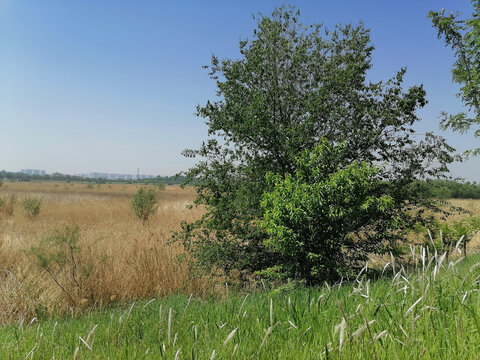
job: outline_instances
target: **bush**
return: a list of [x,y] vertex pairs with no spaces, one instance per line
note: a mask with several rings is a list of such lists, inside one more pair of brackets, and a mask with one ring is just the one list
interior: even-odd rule
[[273,190],[264,194],[262,204],[265,214],[262,226],[270,237],[264,242],[268,248],[279,254],[279,263],[259,273],[270,278],[292,278],[296,280],[305,280],[310,284],[332,281],[351,276],[356,268],[363,266],[369,253],[380,253],[389,250],[386,233],[395,229],[394,221],[390,220],[394,201],[390,196],[377,194],[381,183],[378,177],[379,169],[364,162],[353,162],[349,164],[341,161],[345,146],[334,146],[323,140],[311,153],[306,151],[297,160],[298,169],[294,175],[267,174],[267,181],[273,185]]
[[78,257],[79,248],[78,243],[80,236],[80,230],[78,226],[66,226],[61,230],[57,230],[53,235],[42,240],[38,247],[31,247],[31,252],[35,258],[37,266],[46,272],[55,283],[62,291],[72,306],[78,304],[79,300],[86,297],[85,290],[85,282],[93,271],[93,264],[81,264]]
[[38,216],[40,211],[42,201],[38,198],[30,197],[26,197],[23,202],[23,206],[25,210],[30,218],[34,218]]
[[443,253],[444,252],[449,253],[453,250],[461,245],[463,249],[463,256],[467,256],[467,245],[480,230],[480,216],[471,216],[469,217],[458,221],[448,222],[435,220],[428,228],[428,232],[425,236],[425,246],[433,252],[435,251]]
[[141,187],[133,197],[131,204],[132,208],[134,211],[137,217],[141,219],[144,224],[152,214],[156,211],[157,207],[157,201],[156,197],[155,190],[151,188],[148,189]]

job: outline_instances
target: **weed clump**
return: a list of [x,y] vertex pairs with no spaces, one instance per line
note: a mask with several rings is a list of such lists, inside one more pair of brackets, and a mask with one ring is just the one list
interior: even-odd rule
[[39,214],[42,202],[41,199],[32,197],[26,197],[23,201],[23,206],[28,215],[31,219],[36,218]]
[[6,215],[9,216],[13,216],[14,212],[15,205],[17,201],[17,198],[15,194],[11,194],[11,195],[7,197],[4,199],[0,200],[0,206],[2,206]]
[[46,272],[67,298],[69,303],[73,306],[81,303],[81,300],[85,298],[85,283],[93,271],[93,264],[82,264],[79,260],[78,254],[79,250],[78,242],[80,237],[80,228],[77,226],[65,226],[62,230],[58,230],[51,236],[46,238],[36,247],[31,247],[31,252],[35,258],[37,267]]
[[131,204],[133,210],[138,218],[142,220],[143,224],[147,221],[152,214],[156,211],[157,207],[157,200],[155,190],[151,188],[148,189],[141,187],[133,197]]

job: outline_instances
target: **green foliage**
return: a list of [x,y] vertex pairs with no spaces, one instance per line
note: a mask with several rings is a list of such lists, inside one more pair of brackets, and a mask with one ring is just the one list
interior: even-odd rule
[[[461,113],[454,115],[450,115],[446,112],[442,112],[442,125],[444,129],[451,128],[462,133],[468,131],[474,126],[478,127],[480,123],[480,0],[472,0],[473,10],[472,18],[463,19],[459,19],[457,14],[452,13],[445,15],[443,10],[439,12],[434,11],[430,11],[428,16],[432,19],[433,26],[438,30],[438,37],[444,39],[446,46],[450,46],[454,52],[456,60],[453,65],[452,74],[452,80],[461,85],[459,96],[469,111],[473,112],[473,118],[466,113]],[[474,132],[475,137],[480,136],[480,129],[476,128]],[[475,155],[480,153],[480,148],[474,150]]]
[[166,188],[166,184],[162,182],[157,182],[159,183],[156,183],[157,190],[162,191],[164,191]]
[[262,194],[271,191],[272,184],[266,181],[266,174],[270,172],[282,176],[295,174],[298,167],[295,158],[305,151],[312,151],[323,137],[334,144],[345,143],[341,163],[386,164],[380,170],[378,176],[385,184],[385,190],[392,198],[396,208],[408,206],[411,215],[422,200],[416,188],[409,185],[416,179],[439,176],[447,171],[446,165],[453,160],[450,148],[443,139],[429,133],[424,140],[418,141],[411,135],[415,132],[413,126],[418,120],[415,111],[426,104],[425,92],[422,86],[414,86],[407,90],[402,89],[404,69],[400,70],[393,78],[384,82],[372,83],[367,80],[367,73],[371,67],[371,54],[374,48],[370,42],[369,31],[362,25],[338,26],[329,31],[319,25],[303,26],[298,10],[283,7],[274,11],[271,17],[260,17],[252,39],[240,42],[240,56],[238,60],[212,58],[208,73],[216,83],[219,98],[197,108],[197,115],[207,119],[209,138],[199,149],[185,151],[183,155],[205,159],[188,171],[186,184],[195,184],[197,192],[196,204],[205,206],[207,214],[200,220],[191,224],[183,224],[183,232],[175,234],[195,256],[198,265],[211,269],[219,268],[226,272],[235,269],[247,274],[267,269],[278,264],[282,255],[263,244],[269,235],[258,225],[264,215],[260,205]]
[[[453,192],[450,186],[446,186],[443,184],[436,183],[436,184],[431,185],[429,189],[431,195],[436,198],[441,199],[447,199],[455,197]],[[479,194],[480,196],[480,191]]]
[[41,199],[32,197],[26,197],[23,201],[23,206],[25,210],[30,218],[36,218],[39,214],[42,202]]
[[480,187],[477,183],[463,182],[450,181],[442,180],[437,180],[433,181],[429,181],[424,183],[424,185],[429,196],[432,196],[441,199],[457,198],[470,199],[480,199]]
[[144,224],[152,214],[154,214],[157,208],[157,200],[155,190],[151,188],[147,188],[141,187],[133,197],[131,203],[132,208],[138,218],[141,219]]
[[294,175],[267,174],[267,181],[273,185],[273,190],[264,194],[262,204],[265,214],[263,225],[270,238],[265,242],[266,246],[281,255],[275,271],[297,280],[305,280],[309,283],[331,282],[341,278],[352,276],[355,269],[363,267],[369,253],[377,253],[391,250],[387,243],[386,232],[396,230],[395,221],[390,212],[394,206],[392,197],[377,195],[381,184],[378,178],[379,170],[364,162],[344,163],[343,154],[346,150],[345,145],[334,146],[323,140],[311,153],[306,151],[297,159],[297,169]]
[[88,278],[93,270],[93,264],[81,264],[78,256],[79,248],[80,230],[78,226],[66,226],[61,230],[55,231],[53,235],[42,240],[39,245],[30,249],[30,253],[34,256],[37,266],[46,272],[55,283],[62,291],[71,305],[77,305],[79,300],[87,296],[85,286],[85,282]]
[[439,252],[440,253],[446,252],[448,253],[460,248],[460,245],[463,249],[463,255],[467,256],[467,245],[480,230],[480,216],[470,216],[470,217],[457,221],[448,222],[436,220],[427,227],[428,232],[425,236],[425,244],[430,250]]
[[94,188],[93,184],[89,183],[86,185],[87,190],[88,189],[94,189]]
[[433,359],[438,360],[477,360],[480,346],[479,293],[480,257],[475,255],[454,265],[435,259],[426,271],[401,271],[393,278],[371,281],[360,278],[356,283],[344,283],[333,286],[287,289],[282,291],[233,294],[226,299],[199,298],[180,295],[138,301],[101,310],[89,311],[81,316],[56,317],[52,319],[37,319],[33,327],[22,324],[0,327],[0,359],[23,359],[34,349],[34,359],[68,359],[220,359],[304,360],[308,359],[381,360]]

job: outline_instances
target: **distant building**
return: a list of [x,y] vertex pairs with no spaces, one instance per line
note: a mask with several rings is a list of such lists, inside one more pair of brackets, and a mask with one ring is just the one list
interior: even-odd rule
[[155,176],[154,175],[132,174],[116,174],[108,173],[90,172],[92,173],[77,174],[75,175],[87,178],[96,179],[102,178],[108,180],[127,180],[146,179],[155,178]]
[[42,176],[46,174],[45,170],[35,169],[23,169],[19,172],[29,175],[40,175]]

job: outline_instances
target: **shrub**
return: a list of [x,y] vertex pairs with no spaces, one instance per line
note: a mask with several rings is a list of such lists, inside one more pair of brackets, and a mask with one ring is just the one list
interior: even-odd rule
[[285,277],[306,281],[311,284],[335,280],[353,275],[353,271],[364,264],[370,252],[379,253],[389,250],[386,233],[395,229],[394,221],[390,220],[394,202],[390,196],[380,195],[378,190],[381,183],[378,177],[379,169],[364,162],[348,162],[340,161],[346,146],[334,146],[323,140],[311,153],[306,151],[297,160],[298,169],[294,175],[267,174],[267,181],[273,185],[273,190],[264,194],[262,204],[265,214],[262,226],[270,237],[264,242],[267,247],[280,255],[278,264],[259,273],[269,277]]
[[157,205],[157,201],[156,197],[155,190],[151,188],[148,189],[141,187],[133,197],[131,204],[132,208],[134,211],[137,217],[141,219],[144,224],[152,214],[156,211]]
[[84,265],[79,262],[78,254],[79,250],[78,242],[80,237],[80,230],[78,226],[66,226],[61,230],[55,231],[53,235],[44,239],[40,242],[39,246],[31,248],[31,252],[35,258],[37,266],[46,272],[55,283],[62,291],[71,305],[77,304],[79,300],[85,297],[85,289],[84,282],[91,275],[94,266],[91,264]]
[[162,182],[160,182],[156,184],[158,190],[160,191],[164,191],[166,187],[166,184]]
[[38,216],[40,211],[42,201],[38,198],[30,197],[26,197],[23,202],[23,206],[25,210],[30,218],[34,218]]
[[431,250],[443,253],[444,252],[448,253],[455,249],[456,246],[462,246],[463,250],[463,256],[467,256],[467,245],[480,230],[480,216],[473,216],[457,221],[449,222],[434,220],[428,229],[428,232],[425,237],[425,246]]
[[92,189],[95,187],[90,183],[86,185],[87,189]]

